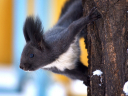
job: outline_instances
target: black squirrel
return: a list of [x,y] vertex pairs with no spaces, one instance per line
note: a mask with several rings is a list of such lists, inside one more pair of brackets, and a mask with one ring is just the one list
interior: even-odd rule
[[36,18],[32,17],[27,17],[24,26],[23,31],[26,42],[26,46],[24,48],[21,56],[20,67],[22,69],[26,71],[34,71],[40,68],[51,71],[55,73],[62,74],[67,76],[73,79],[76,79],[83,80],[86,85],[88,85],[88,77],[87,72],[88,74],[88,68],[81,63],[80,60],[80,55],[79,40],[82,28],[86,26],[88,24],[96,20],[102,16],[100,14],[96,14],[97,11],[95,7],[94,7],[86,17],[81,17],[83,16],[83,12],[82,1],[80,0],[71,0],[67,2],[65,6],[62,10],[62,12],[60,16],[60,18],[56,25],[48,31],[44,33],[43,31],[41,22],[39,18],[37,16]]

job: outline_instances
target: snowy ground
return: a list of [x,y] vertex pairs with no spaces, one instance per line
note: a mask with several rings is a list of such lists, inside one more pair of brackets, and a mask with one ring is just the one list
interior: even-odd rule
[[[18,86],[18,75],[16,71],[12,68],[2,68],[4,67],[0,68],[0,88],[15,90],[16,90],[16,86]],[[3,93],[1,89],[0,90],[0,96],[37,96],[37,90],[36,86],[31,79],[30,81],[29,81],[25,84],[24,85],[22,92],[18,92],[20,93],[14,91],[9,93],[8,91],[8,93],[6,92]],[[51,84],[47,90],[47,96],[66,96],[66,90],[63,85],[57,82],[52,84]],[[70,88],[73,93],[76,94],[87,94],[87,91],[84,91],[88,88],[84,85],[83,86],[83,82],[78,80],[75,81],[74,81],[70,84]]]

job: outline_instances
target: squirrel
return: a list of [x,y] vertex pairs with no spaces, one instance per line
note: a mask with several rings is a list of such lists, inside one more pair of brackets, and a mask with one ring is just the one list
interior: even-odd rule
[[[84,27],[88,24],[102,17],[101,16],[100,14],[96,14],[98,8],[94,7],[86,17],[83,17],[83,12],[82,1],[80,0],[71,0],[66,3],[64,9],[63,7],[62,12],[58,21],[56,25],[45,33],[44,32],[42,28],[42,24],[39,18],[37,17],[33,17],[31,16],[26,18],[26,20],[24,24],[23,31],[26,42],[26,44],[21,55],[20,66],[20,68],[26,71],[34,71],[40,68],[42,69],[51,71],[55,73],[64,75],[72,79],[78,79],[84,81],[85,84],[88,85],[88,68],[81,63],[80,60],[80,53],[79,40],[81,36],[81,32]],[[86,32],[83,34],[87,34]]]

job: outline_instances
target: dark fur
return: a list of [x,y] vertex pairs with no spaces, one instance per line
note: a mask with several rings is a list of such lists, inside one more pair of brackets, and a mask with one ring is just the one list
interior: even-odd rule
[[[93,8],[88,16],[84,17],[82,17],[83,13],[82,4],[81,0],[74,0],[74,2],[69,3],[71,4],[66,3],[68,4],[68,9],[64,9],[64,12],[62,13],[60,18],[56,25],[50,30],[48,32],[44,33],[42,27],[41,22],[39,19],[39,18],[28,17],[25,22],[24,27],[24,36],[27,43],[22,53],[20,67],[21,69],[26,70],[33,71],[38,69],[53,62],[54,61],[61,55],[67,51],[72,43],[74,42],[75,38],[81,38],[77,35],[80,34],[81,29],[89,23],[100,18],[100,15],[99,14],[95,14],[96,8]],[[78,59],[75,64],[77,66],[73,69],[66,69],[63,71],[60,70],[55,67],[50,68],[46,68],[46,69],[56,73],[63,74],[73,79],[79,79],[85,81],[86,85],[87,83],[87,67],[83,65],[82,64]],[[34,54],[34,58],[30,58],[30,54]],[[78,42],[77,45],[79,45]],[[79,46],[78,49],[79,51]]]

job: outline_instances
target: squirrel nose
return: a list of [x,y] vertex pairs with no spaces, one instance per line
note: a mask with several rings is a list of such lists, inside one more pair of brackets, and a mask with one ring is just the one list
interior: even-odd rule
[[25,69],[24,68],[21,64],[20,67],[21,69]]

